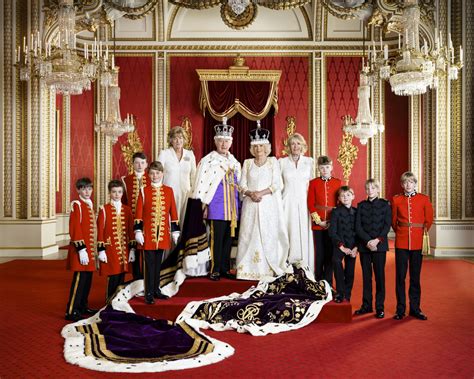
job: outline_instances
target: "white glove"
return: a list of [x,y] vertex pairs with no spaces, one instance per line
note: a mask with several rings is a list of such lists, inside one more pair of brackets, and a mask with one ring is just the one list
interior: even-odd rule
[[172,239],[174,244],[176,245],[180,236],[180,231],[175,231],[171,233]]
[[144,239],[143,232],[139,230],[135,231],[135,239],[139,245],[144,245]]
[[82,265],[88,265],[89,261],[89,259],[88,254],[86,248],[84,248],[78,252],[79,254],[79,258],[81,266]]
[[131,248],[129,254],[129,262],[131,263],[135,261],[135,248]]
[[101,262],[106,263],[107,263],[107,256],[105,252],[105,250],[101,250],[103,251],[100,251],[98,257]]

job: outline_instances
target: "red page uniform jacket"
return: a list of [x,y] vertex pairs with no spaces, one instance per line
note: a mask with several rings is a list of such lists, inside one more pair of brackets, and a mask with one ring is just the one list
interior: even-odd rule
[[124,182],[126,189],[125,195],[122,200],[123,204],[130,206],[132,211],[133,216],[135,214],[137,201],[142,187],[146,187],[150,185],[150,179],[147,173],[144,173],[140,180],[135,173],[122,177],[122,181]]
[[[67,266],[68,269],[74,271],[95,271],[96,267],[95,236],[95,215],[93,209],[87,205],[87,203],[82,200],[76,200],[72,202],[69,223],[70,244],[68,249]],[[81,265],[78,252],[84,248],[87,249],[89,259],[89,263],[86,265]]]
[[336,178],[323,179],[319,177],[310,181],[308,191],[307,203],[312,221],[312,230],[323,230],[324,228],[318,225],[317,222],[329,220],[332,209],[336,207],[337,203],[337,192],[341,185],[341,180]]
[[170,221],[177,226],[178,220],[177,211],[172,188],[164,185],[157,187],[150,185],[142,189],[138,198],[135,216],[135,230],[143,230],[145,243],[142,249],[146,250],[171,249]]
[[120,214],[118,214],[114,205],[109,203],[102,206],[99,211],[97,225],[98,226],[97,239],[98,252],[105,250],[107,257],[107,263],[100,263],[100,274],[106,276],[119,274],[128,271],[129,247],[133,246],[134,242],[133,231],[133,218],[130,207],[122,204],[120,210]]
[[425,227],[429,230],[433,222],[433,208],[428,196],[414,192],[413,196],[403,194],[395,195],[392,202],[392,226],[396,234],[395,248],[411,250],[418,250],[422,249],[423,233]]

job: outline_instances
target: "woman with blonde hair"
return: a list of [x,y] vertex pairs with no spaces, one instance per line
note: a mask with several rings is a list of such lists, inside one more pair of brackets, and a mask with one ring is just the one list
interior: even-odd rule
[[314,250],[311,227],[311,222],[307,206],[307,196],[309,181],[314,178],[314,162],[313,158],[304,155],[307,150],[307,145],[303,136],[298,133],[294,133],[288,138],[286,151],[288,156],[279,160],[283,184],[283,189],[282,193],[284,217],[289,239],[289,263],[294,263],[302,261],[314,272]]
[[173,190],[180,223],[184,221],[187,200],[192,188],[196,173],[196,162],[195,157],[192,151],[184,148],[186,138],[186,134],[183,128],[179,126],[172,127],[168,134],[168,138],[169,148],[162,150],[159,155],[158,160],[164,166],[164,175],[163,184],[170,186]]

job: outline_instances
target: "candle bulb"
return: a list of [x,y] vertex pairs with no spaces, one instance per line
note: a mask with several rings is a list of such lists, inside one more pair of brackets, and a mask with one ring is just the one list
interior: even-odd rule
[[116,68],[115,67],[115,56],[113,53],[111,60],[112,60],[111,65],[112,69]]
[[23,52],[26,53],[26,36],[24,36],[23,39]]
[[463,50],[461,45],[460,47],[460,62],[462,65],[463,61]]
[[384,60],[388,60],[388,45],[384,45]]
[[400,51],[401,47],[401,34],[398,34],[398,48]]

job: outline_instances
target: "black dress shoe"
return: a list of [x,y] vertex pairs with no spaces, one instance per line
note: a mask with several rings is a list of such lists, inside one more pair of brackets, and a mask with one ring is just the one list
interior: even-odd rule
[[217,272],[215,272],[210,274],[209,279],[215,281],[219,281],[220,279],[220,274]]
[[343,297],[341,296],[337,296],[334,298],[334,302],[338,303],[342,303],[343,299]]
[[83,313],[81,314],[89,315],[93,315],[95,314],[100,310],[96,309],[87,308],[81,312]]
[[154,292],[153,297],[156,299],[169,299],[169,296],[163,294],[159,291],[155,291],[157,292]]
[[402,320],[405,316],[405,314],[397,313],[393,316],[393,319],[398,320]]
[[82,318],[82,316],[79,311],[74,311],[70,314],[66,313],[65,318],[66,320],[75,322],[81,320]]
[[384,311],[379,310],[375,312],[377,313],[376,314],[375,317],[379,319],[380,319],[384,318],[385,314],[384,315]]
[[410,311],[409,315],[421,320],[427,320],[428,318],[423,312],[419,311],[418,312]]
[[373,311],[372,309],[362,308],[359,309],[354,312],[355,315],[361,315],[369,313],[372,313]]
[[234,279],[232,280],[236,279],[236,275],[232,273],[229,270],[227,273],[226,271],[223,275],[222,273],[222,276],[229,279]]
[[145,297],[145,303],[148,304],[154,304],[155,302],[152,294],[147,294]]

